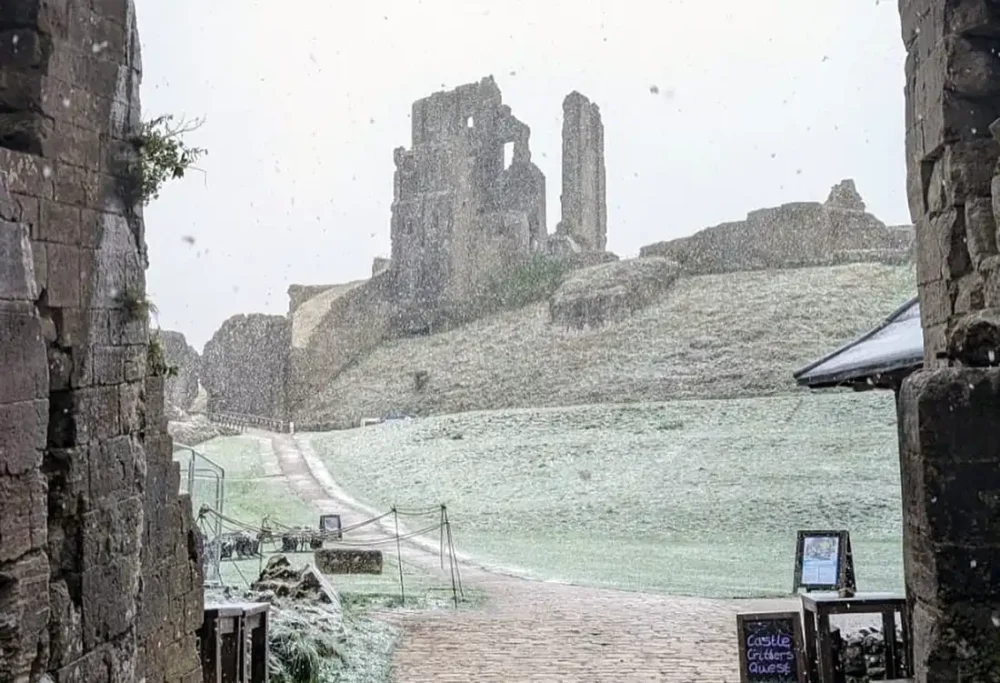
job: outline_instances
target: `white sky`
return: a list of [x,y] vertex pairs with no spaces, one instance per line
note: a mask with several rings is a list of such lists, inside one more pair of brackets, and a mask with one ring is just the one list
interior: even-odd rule
[[372,257],[388,254],[394,146],[409,146],[410,103],[428,94],[493,74],[514,114],[531,127],[533,159],[547,175],[549,231],[559,219],[562,98],[576,88],[601,106],[605,128],[610,251],[635,256],[640,246],[743,217],[750,210],[791,201],[823,200],[833,183],[852,176],[872,212],[888,223],[907,223],[903,139],[903,50],[895,4],[884,0],[509,0],[501,4],[476,0],[384,0],[369,3],[332,0],[137,0],[144,66],[143,101],[145,118],[168,113],[207,120],[187,141],[210,150],[198,171],[168,185],[146,214],[150,258],[149,289],[163,327],[182,331],[199,350],[227,316],[243,312],[286,313],[288,284],[338,283],[369,275]]

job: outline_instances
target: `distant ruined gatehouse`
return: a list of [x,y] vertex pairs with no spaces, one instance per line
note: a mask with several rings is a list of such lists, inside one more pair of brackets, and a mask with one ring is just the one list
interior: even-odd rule
[[604,128],[598,107],[576,91],[564,99],[561,219],[551,235],[546,227],[545,176],[532,161],[529,127],[514,116],[492,77],[451,90],[437,93],[413,103],[411,148],[396,148],[391,225],[392,259],[374,259],[371,278],[337,285],[294,285],[289,288],[290,309],[286,316],[255,314],[230,317],[205,347],[200,378],[208,393],[208,412],[239,413],[296,422],[301,429],[309,426],[307,405],[337,376],[387,340],[459,326],[493,311],[482,297],[483,282],[541,257],[579,269],[608,264],[593,278],[572,278],[550,300],[551,322],[573,328],[610,323],[651,302],[671,286],[678,273],[687,274],[810,266],[862,261],[905,262],[913,241],[913,228],[890,228],[868,212],[851,179],[835,185],[826,202],[800,203],[752,212],[745,221],[723,224],[680,239],[643,247],[640,261],[622,261],[608,252]]

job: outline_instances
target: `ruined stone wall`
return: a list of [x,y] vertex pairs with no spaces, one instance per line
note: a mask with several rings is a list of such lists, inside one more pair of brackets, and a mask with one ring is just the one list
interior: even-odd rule
[[287,410],[285,389],[291,334],[290,321],[284,316],[258,314],[242,315],[229,317],[206,344],[203,351],[200,372],[201,382],[208,394],[208,411],[233,413],[285,420]]
[[[0,680],[37,680],[45,673],[56,683],[130,681],[195,683],[201,676],[194,635],[202,601],[197,544],[191,534],[190,501],[177,495],[177,474],[165,428],[162,381],[147,376],[148,320],[137,318],[122,305],[122,297],[144,297],[145,248],[142,217],[125,198],[136,151],[130,141],[139,124],[139,42],[132,2],[53,2],[14,0],[0,4],[0,290],[0,519]],[[159,592],[150,588],[162,576]]]
[[289,316],[297,310],[300,305],[336,285],[298,285],[294,284],[289,286],[288,292],[289,298]]
[[[1000,646],[997,639],[997,617],[1000,607],[996,569],[1000,564],[1000,530],[996,523],[1000,496],[1000,442],[994,437],[1000,428],[1000,370],[976,365],[993,365],[1000,356],[1000,263],[997,256],[997,218],[1000,213],[1000,181],[995,176],[1000,147],[989,135],[1000,114],[1000,11],[995,3],[978,0],[914,0],[899,3],[906,50],[906,141],[908,197],[917,240],[917,273],[924,338],[925,369],[905,379],[898,399],[904,515],[904,566],[913,626],[916,682],[1000,680]],[[967,325],[978,318],[979,328],[970,335]]]
[[[640,250],[640,256],[657,256],[677,261],[689,275],[812,266],[823,266],[857,262],[904,263],[909,257],[914,232],[896,227],[890,228],[873,216],[856,207],[864,205],[858,196],[855,202],[842,199],[837,185],[827,203],[792,203],[751,212],[744,221],[729,222],[705,229],[690,236],[646,246]],[[857,208],[847,208],[844,202]]]
[[563,104],[561,221],[556,232],[570,236],[583,250],[602,251],[606,248],[607,236],[606,172],[604,154],[604,130],[599,108],[580,93],[574,91],[565,98]]
[[183,334],[174,331],[162,330],[155,334],[163,350],[166,363],[176,369],[176,374],[166,379],[165,386],[165,399],[168,410],[173,409],[185,411],[190,408],[198,394],[200,356],[194,348],[188,345]]
[[[407,312],[414,330],[426,329],[433,324],[439,309],[450,302],[466,300],[483,274],[525,259],[545,241],[544,175],[531,161],[529,145],[530,129],[512,115],[492,77],[482,81],[435,94],[414,103],[412,114],[412,149],[395,149],[394,195],[391,224],[393,289],[394,297]],[[504,146],[512,143],[512,164],[505,169]]]
[[398,310],[392,299],[392,275],[388,272],[384,272],[364,283],[352,288],[330,301],[319,324],[302,334],[295,330],[297,321],[292,319],[293,335],[289,361],[288,388],[289,418],[298,421],[306,405],[320,394],[328,383],[342,371],[367,354],[384,341],[396,335],[399,329]]

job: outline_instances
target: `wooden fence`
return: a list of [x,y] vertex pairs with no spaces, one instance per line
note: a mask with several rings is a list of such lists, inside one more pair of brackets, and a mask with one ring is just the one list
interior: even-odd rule
[[224,412],[206,413],[210,422],[234,429],[242,432],[250,428],[254,428],[281,433],[289,432],[289,424],[282,420],[268,417]]

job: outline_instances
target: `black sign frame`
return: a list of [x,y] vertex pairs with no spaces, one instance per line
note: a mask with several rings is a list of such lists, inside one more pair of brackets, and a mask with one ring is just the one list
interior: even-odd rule
[[[797,536],[794,575],[792,593],[797,594],[801,588],[806,592],[821,591],[845,591],[852,594],[856,591],[856,581],[849,530],[799,530]],[[815,584],[803,582],[803,569],[805,542],[807,538],[818,538],[834,538],[838,539],[836,581],[832,584]]]
[[749,664],[746,641],[747,637],[747,624],[770,621],[785,622],[789,624],[794,647],[795,658],[794,679],[798,683],[808,683],[806,653],[804,643],[801,614],[797,611],[787,612],[740,613],[736,615],[739,652],[739,670],[741,683],[754,683],[755,679],[751,679],[748,672]]
[[[328,534],[336,534],[336,540],[342,540],[343,537],[341,516],[338,514],[324,514],[326,515],[321,515],[319,524],[320,532],[325,536]],[[333,520],[335,520],[334,528],[329,528],[328,522]]]

